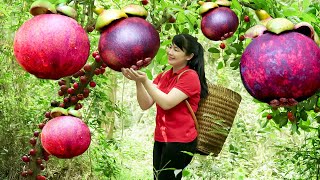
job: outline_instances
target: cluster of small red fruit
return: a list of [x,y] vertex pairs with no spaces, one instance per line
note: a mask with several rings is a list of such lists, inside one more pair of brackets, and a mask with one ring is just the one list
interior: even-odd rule
[[[29,152],[28,154],[22,156],[21,158],[24,163],[26,163],[23,168],[23,171],[21,172],[21,176],[26,177],[31,176],[36,178],[36,180],[44,180],[47,178],[43,175],[40,175],[39,172],[44,170],[45,168],[45,161],[48,161],[50,155],[43,149],[36,148],[37,140],[40,134],[40,132],[39,131],[35,131],[33,134],[33,137],[30,138],[29,143],[30,143],[32,147]],[[44,127],[41,125],[39,125],[39,129],[41,129]]]
[[[68,82],[65,80],[59,80],[58,83],[60,87],[58,94],[64,97],[63,102],[53,101],[51,103],[51,107],[56,107],[67,108],[74,105],[74,109],[77,110],[82,108],[82,104],[78,102],[83,99],[88,97],[90,93],[90,89],[86,87],[89,85],[92,89],[97,85],[92,79],[94,75],[100,75],[104,73],[107,66],[105,63],[103,63],[97,50],[92,53],[92,56],[95,60],[95,62],[91,64],[86,64],[81,70],[74,74],[70,81]],[[29,141],[32,146],[28,154],[22,156],[22,161],[26,163],[20,176],[27,177],[34,177],[38,180],[44,180],[47,178],[43,175],[41,175],[38,173],[46,168],[44,162],[49,160],[50,154],[43,149],[40,142],[40,131],[35,131]],[[49,120],[53,118],[52,113],[48,111],[44,114],[45,118],[44,121],[37,125],[41,131]],[[76,82],[73,78],[79,78],[79,82]]]
[[[60,85],[60,89],[58,92],[59,96],[64,96],[63,102],[58,105],[60,107],[65,108],[69,107],[73,105],[75,106],[75,110],[82,109],[82,104],[78,102],[83,99],[88,97],[90,93],[90,89],[85,87],[88,85],[93,89],[96,85],[96,81],[95,83],[92,79],[93,75],[99,75],[104,73],[107,66],[105,63],[103,63],[98,52],[99,51],[96,51],[92,53],[93,58],[94,58],[96,63],[91,64],[86,64],[83,68],[73,75],[73,78],[79,78],[79,82],[72,80],[74,82],[71,82],[67,83],[66,80],[61,80],[57,83]],[[70,84],[73,83],[72,85]]]
[[[290,122],[294,123],[296,119],[293,113],[294,112],[288,111],[287,113],[287,117]],[[269,120],[270,120],[274,117],[270,114],[269,114],[265,117]]]

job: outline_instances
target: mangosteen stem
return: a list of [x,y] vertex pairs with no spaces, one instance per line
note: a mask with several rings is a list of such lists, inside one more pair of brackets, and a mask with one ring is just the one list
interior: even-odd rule
[[40,136],[37,139],[37,144],[32,148],[36,149],[36,153],[35,155],[30,157],[29,168],[33,172],[31,176],[30,174],[28,177],[29,180],[33,180],[36,179],[37,175],[40,175],[41,171],[40,166],[37,162],[37,158],[43,159],[42,158],[42,152]]
[[[85,83],[79,82],[79,86],[78,89],[76,89],[74,94],[72,95],[82,94],[84,90],[88,85],[93,78],[93,77],[95,74],[94,75],[94,71],[96,68],[100,68],[102,64],[102,62],[98,62],[94,61],[91,65],[90,63],[91,69],[91,71],[86,71],[85,74],[86,79],[87,79]],[[66,109],[71,106],[75,104],[71,104],[73,103],[69,101],[68,103],[65,103],[65,107],[64,108]]]
[[94,2],[93,0],[89,0],[89,3],[87,7],[88,11],[88,17],[86,26],[88,27],[90,26],[94,26],[95,22],[94,21],[93,14]]

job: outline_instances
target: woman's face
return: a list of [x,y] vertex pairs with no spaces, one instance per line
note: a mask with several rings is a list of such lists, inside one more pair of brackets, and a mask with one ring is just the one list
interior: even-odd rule
[[192,56],[190,55],[186,55],[186,53],[184,51],[174,44],[168,46],[167,51],[168,59],[168,63],[173,66],[182,66],[187,64],[188,60],[190,60]]

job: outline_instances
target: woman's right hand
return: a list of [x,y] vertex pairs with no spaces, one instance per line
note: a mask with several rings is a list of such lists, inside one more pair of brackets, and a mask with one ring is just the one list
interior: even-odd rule
[[[149,57],[147,58],[146,58],[143,60],[141,60],[137,61],[136,65],[132,65],[131,68],[134,70],[139,70],[141,67],[145,67],[149,65],[150,64],[152,59]],[[128,68],[121,68],[121,71],[122,73],[127,79],[136,81],[138,80],[131,75],[133,75]]]
[[121,68],[121,71],[124,76],[128,79],[130,80],[134,80],[130,75],[130,71],[129,73],[127,68]]

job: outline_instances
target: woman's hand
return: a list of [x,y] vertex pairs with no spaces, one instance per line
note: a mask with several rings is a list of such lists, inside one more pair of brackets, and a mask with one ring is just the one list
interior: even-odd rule
[[129,68],[131,69],[127,68],[122,68],[121,70],[123,75],[127,78],[131,80],[135,80],[134,81],[143,83],[147,81],[148,80],[146,74],[144,72],[138,71],[133,70],[135,69]]
[[135,80],[131,78],[130,73],[128,68],[121,68],[121,71],[124,76],[128,79],[131,80]]

